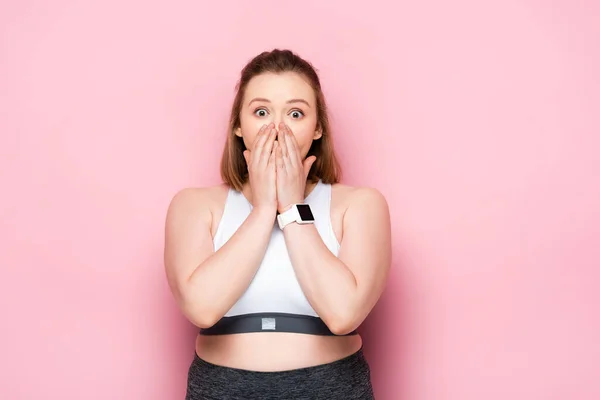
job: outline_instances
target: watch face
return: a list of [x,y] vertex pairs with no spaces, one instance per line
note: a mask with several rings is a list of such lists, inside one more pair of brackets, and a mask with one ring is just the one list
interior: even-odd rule
[[296,205],[298,212],[302,221],[314,221],[314,217],[312,213],[309,205],[305,204],[299,204],[297,205]]

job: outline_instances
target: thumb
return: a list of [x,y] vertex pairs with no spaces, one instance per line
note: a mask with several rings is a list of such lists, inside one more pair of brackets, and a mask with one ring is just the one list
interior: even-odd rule
[[316,156],[313,155],[306,158],[303,163],[304,167],[305,176],[308,176],[310,170],[313,164],[316,160]]

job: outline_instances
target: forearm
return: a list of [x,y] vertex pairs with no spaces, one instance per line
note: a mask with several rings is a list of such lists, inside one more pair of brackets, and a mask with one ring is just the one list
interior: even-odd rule
[[254,208],[246,220],[225,244],[199,265],[188,278],[182,291],[184,299],[183,303],[189,317],[198,325],[211,326],[219,320],[235,303],[245,291],[253,278],[264,256],[272,231],[275,218],[275,210],[258,209]]
[[317,313],[334,333],[343,332],[354,329],[360,318],[356,314],[356,301],[358,290],[356,278],[347,266],[341,261],[327,248],[314,225],[289,224],[284,230],[284,234],[289,255],[297,277],[305,295]]

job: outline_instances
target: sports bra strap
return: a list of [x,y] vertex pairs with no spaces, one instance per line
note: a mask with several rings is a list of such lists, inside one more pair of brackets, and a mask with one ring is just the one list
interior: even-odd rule
[[216,324],[209,328],[204,328],[200,329],[200,334],[205,335],[213,335],[234,334],[256,332],[281,332],[300,333],[331,336],[345,336],[357,334],[356,330],[344,335],[334,335],[320,317],[283,313],[254,313],[236,316],[222,317]]

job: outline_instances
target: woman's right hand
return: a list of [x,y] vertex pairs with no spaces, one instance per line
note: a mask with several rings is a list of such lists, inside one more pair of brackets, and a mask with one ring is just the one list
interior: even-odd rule
[[252,198],[253,208],[257,209],[262,209],[275,212],[277,208],[276,179],[275,151],[278,144],[276,140],[277,134],[274,123],[262,127],[256,137],[253,144],[252,151],[246,149],[243,153],[248,167],[250,188],[252,192]]

